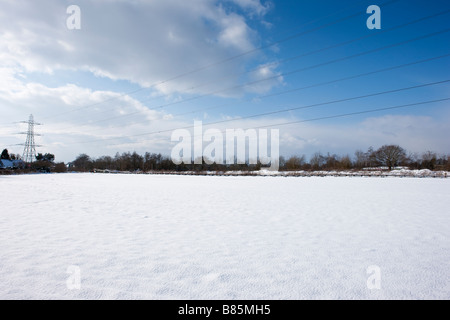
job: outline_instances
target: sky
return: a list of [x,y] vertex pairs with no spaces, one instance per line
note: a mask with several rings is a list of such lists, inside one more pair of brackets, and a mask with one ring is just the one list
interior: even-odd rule
[[[83,152],[94,158],[129,151],[170,154],[172,147],[171,134],[175,129],[193,126],[195,121],[202,121],[205,129],[240,129],[256,128],[278,129],[280,133],[280,155],[304,155],[308,158],[316,152],[344,155],[388,144],[397,144],[414,154],[430,150],[442,154],[450,153],[450,96],[450,3],[446,0],[418,1],[398,0],[394,1],[328,0],[306,1],[222,0],[103,0],[99,1],[77,0],[64,1],[0,0],[0,148],[7,148],[11,153],[22,154],[27,125],[23,123],[31,113],[40,125],[35,126],[37,152],[55,154],[57,161],[70,162]],[[366,11],[370,5],[379,5],[381,29],[369,29],[366,22],[373,14]],[[68,9],[72,5],[78,6],[80,15]]]

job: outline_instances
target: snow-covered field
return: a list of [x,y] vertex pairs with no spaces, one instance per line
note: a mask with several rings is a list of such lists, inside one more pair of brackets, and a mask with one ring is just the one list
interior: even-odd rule
[[450,299],[450,179],[313,177],[308,178],[78,174],[0,176],[0,299]]

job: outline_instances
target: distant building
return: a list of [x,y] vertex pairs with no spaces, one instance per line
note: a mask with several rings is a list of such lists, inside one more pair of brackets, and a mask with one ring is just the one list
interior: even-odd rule
[[0,169],[20,169],[25,167],[25,163],[21,160],[11,160],[1,159],[0,162]]
[[13,161],[4,159],[1,159],[0,162],[0,169],[13,169],[14,167]]

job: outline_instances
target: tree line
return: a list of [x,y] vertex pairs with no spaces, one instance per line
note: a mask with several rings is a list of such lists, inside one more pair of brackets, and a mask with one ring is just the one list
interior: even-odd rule
[[14,161],[14,165],[12,169],[18,172],[26,173],[33,172],[55,172],[59,173],[66,172],[68,167],[63,163],[55,163],[55,155],[50,153],[44,153],[46,154],[39,153],[35,156],[35,160],[31,163],[26,163],[22,161],[21,155],[17,154],[10,154],[8,149],[4,149],[0,155],[0,160],[5,160]]
[[[199,164],[183,164],[177,165],[172,162],[171,158],[160,153],[153,153],[147,152],[143,155],[133,152],[116,153],[115,157],[103,156],[95,159],[86,154],[81,154],[72,162],[67,165],[63,163],[55,163],[55,156],[50,153],[43,154],[39,153],[33,163],[29,164],[24,163],[21,167],[13,169],[22,172],[59,172],[73,171],[86,172],[98,170],[108,171],[131,172],[196,171],[254,171],[259,170],[263,167],[260,163],[254,164],[234,164],[230,165],[220,164],[207,164],[204,160]],[[307,171],[328,170],[360,170],[366,168],[384,168],[389,171],[398,166],[414,169],[445,170],[450,171],[450,155],[442,155],[429,151],[419,154],[411,154],[398,145],[385,145],[376,150],[371,147],[366,151],[358,150],[351,156],[347,155],[342,156],[334,154],[317,152],[307,159],[305,155],[294,155],[287,158],[279,157],[279,171],[294,171],[303,170]],[[0,159],[9,160],[21,160],[20,155],[9,154],[7,148],[0,154]]]
[[[428,151],[421,154],[408,154],[406,150],[397,145],[385,145],[375,150],[371,146],[367,151],[357,150],[353,156],[347,155],[341,156],[334,154],[317,152],[308,159],[303,155],[296,155],[286,158],[280,156],[279,165],[279,171],[312,170],[360,170],[366,168],[383,168],[391,170],[398,166],[407,167],[411,169],[450,170],[450,155],[439,155],[434,152]],[[135,152],[125,152],[121,154],[117,153],[114,157],[104,156],[94,159],[86,154],[80,154],[74,161],[69,164],[69,170],[85,172],[94,170],[125,171],[131,172],[142,171],[146,172],[171,171],[251,171],[262,169],[261,164],[234,164],[230,165],[220,164],[208,164],[203,160],[201,164],[183,164],[177,165],[173,163],[170,157],[159,154],[146,152],[143,156]]]

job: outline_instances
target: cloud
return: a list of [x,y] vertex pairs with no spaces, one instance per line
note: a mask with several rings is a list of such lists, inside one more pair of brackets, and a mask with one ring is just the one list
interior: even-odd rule
[[[27,120],[29,114],[34,114],[36,121],[45,125],[36,127],[36,132],[44,136],[36,136],[36,143],[44,145],[38,152],[50,152],[56,154],[59,160],[69,161],[75,157],[78,153],[85,152],[95,156],[112,152],[108,147],[120,141],[136,141],[132,138],[124,139],[111,139],[121,136],[131,136],[137,133],[146,132],[154,130],[164,130],[174,126],[183,125],[179,122],[172,120],[169,114],[149,109],[139,101],[128,95],[124,95],[111,91],[92,90],[72,84],[51,88],[39,83],[28,83],[16,79],[13,85],[14,91],[7,92],[0,90],[0,103],[2,115],[2,119]],[[2,147],[23,143],[25,137],[16,134],[27,129],[26,124],[18,124],[12,125],[12,120],[9,126],[1,125],[0,134]],[[14,153],[21,153],[21,146],[12,146]],[[107,104],[101,102],[109,100],[114,101]],[[147,143],[148,148],[152,148],[152,143]],[[86,141],[95,141],[86,145]],[[43,118],[42,115],[51,115]]]
[[[381,117],[374,117],[368,118],[361,123],[359,134],[367,140],[372,139],[378,140],[382,144],[399,144],[406,149],[412,152],[423,152],[427,150],[432,150],[440,152],[449,152],[449,145],[447,137],[448,133],[448,126],[447,124],[449,119],[444,117],[438,120],[428,116],[398,115],[386,115]],[[363,134],[370,131],[371,135]]]
[[230,1],[238,5],[252,14],[260,17],[265,15],[272,7],[273,6],[272,2],[267,1],[263,3],[262,4],[260,0],[232,0]]
[[[255,58],[255,54],[217,64],[217,62],[254,49],[258,47],[258,33],[246,23],[250,14],[264,15],[270,8],[259,1],[234,0],[236,4],[246,9],[247,14],[240,14],[223,8],[222,1],[201,0],[189,1],[175,0],[153,1],[127,1],[119,0],[95,1],[80,0],[77,4],[81,10],[81,30],[67,30],[66,23],[68,2],[63,1],[43,0],[41,1],[8,1],[0,3],[0,23],[2,27],[0,34],[0,57],[2,65],[28,72],[45,72],[50,74],[58,70],[86,70],[98,76],[126,80],[147,87],[160,83],[165,85],[153,88],[166,94],[177,93],[204,93],[236,85],[240,83],[239,73],[246,68],[246,63]],[[216,83],[215,78],[225,75],[230,75],[226,79]],[[204,86],[197,89],[192,88],[209,81],[208,91]],[[191,71],[202,69],[199,73]]]
[[269,91],[273,88],[284,84],[283,77],[280,72],[276,70],[277,65],[273,63],[263,64],[257,67],[253,72],[249,73],[249,79],[250,77],[249,85],[246,87],[248,91],[253,93],[262,94]]
[[[152,87],[154,91],[146,91],[149,97],[165,96],[167,103],[183,99],[185,95],[210,94],[222,97],[235,97],[255,89],[237,86],[254,78],[242,76],[247,67],[255,65],[255,60],[264,59],[263,52],[257,52],[221,63],[216,63],[259,47],[258,31],[248,24],[247,20],[265,15],[270,8],[259,1],[234,1],[235,7],[231,8],[224,5],[228,0],[169,0],[159,1],[129,0],[76,1],[81,10],[81,30],[69,30],[65,22],[69,16],[65,10],[73,2],[46,0],[39,1],[26,0],[22,1],[1,1],[0,6],[0,109],[3,121],[10,123],[27,119],[32,112],[38,120],[46,125],[38,128],[44,133],[39,142],[49,151],[68,161],[82,151],[94,156],[109,152],[119,143],[131,146],[143,137],[133,137],[115,140],[110,138],[133,135],[154,130],[165,130],[191,124],[176,119],[169,113],[152,111],[135,98],[109,90],[95,90],[91,85],[102,81],[99,77],[115,80],[124,80],[142,87]],[[13,136],[14,132],[25,130],[17,126],[2,128],[2,144],[23,142],[21,136]],[[141,146],[154,151],[167,151],[167,142],[144,140]],[[81,73],[91,75],[87,82],[68,79],[67,74],[77,75]],[[42,74],[46,74],[52,85],[39,81]],[[78,144],[88,140],[98,140],[93,144]],[[272,86],[266,84],[265,89],[270,90]]]
[[448,154],[450,146],[448,142],[448,117],[437,120],[427,116],[403,115],[385,115],[377,117],[369,117],[359,121],[342,125],[317,122],[305,123],[279,127],[282,134],[281,144],[284,154],[305,154],[309,156],[318,151],[336,153],[342,155],[347,153],[351,155],[358,149],[367,150],[370,146],[378,148],[386,144],[398,144],[410,152],[422,152],[429,150]]

